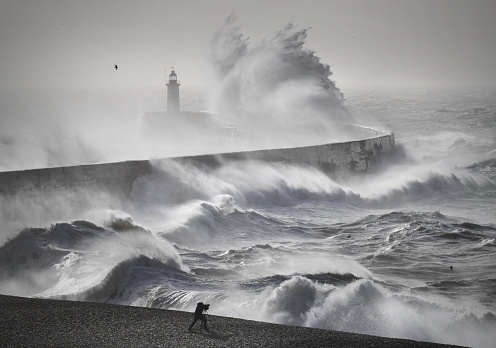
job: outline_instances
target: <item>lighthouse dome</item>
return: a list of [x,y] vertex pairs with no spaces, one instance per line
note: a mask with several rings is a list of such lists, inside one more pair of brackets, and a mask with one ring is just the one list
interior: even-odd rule
[[169,76],[177,76],[174,70],[173,69]]

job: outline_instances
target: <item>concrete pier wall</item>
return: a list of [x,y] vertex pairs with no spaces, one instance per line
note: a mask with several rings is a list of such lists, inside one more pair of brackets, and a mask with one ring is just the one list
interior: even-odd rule
[[113,193],[117,193],[126,197],[131,193],[132,185],[135,179],[151,172],[152,167],[149,161],[128,161],[122,162],[61,167],[5,172],[0,172],[0,194],[9,195],[29,191],[76,191],[89,189],[102,190]]
[[[329,175],[337,178],[354,173],[361,173],[377,170],[391,159],[395,148],[394,134],[376,131],[375,136],[361,140],[304,147],[217,154],[172,158],[180,162],[186,162],[205,167],[214,168],[226,161],[251,160],[300,164],[318,167]],[[98,164],[3,172],[0,173],[0,194],[9,195],[29,191],[76,191],[89,189],[98,190],[104,190],[127,198],[131,192],[134,179],[151,173],[153,166],[149,160]]]
[[329,175],[336,178],[353,173],[361,173],[371,171],[377,171],[380,167],[389,162],[393,155],[395,147],[394,133],[387,133],[363,140],[293,148],[251,151],[220,154],[185,157],[177,158],[178,161],[186,161],[210,167],[215,167],[221,165],[224,161],[245,160],[257,160],[269,162],[276,162],[302,164],[312,166],[319,168]]

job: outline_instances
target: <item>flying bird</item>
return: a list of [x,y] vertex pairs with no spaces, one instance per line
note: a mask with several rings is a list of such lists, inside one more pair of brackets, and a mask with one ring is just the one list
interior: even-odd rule
[[114,69],[117,70],[118,68],[117,64],[114,64]]

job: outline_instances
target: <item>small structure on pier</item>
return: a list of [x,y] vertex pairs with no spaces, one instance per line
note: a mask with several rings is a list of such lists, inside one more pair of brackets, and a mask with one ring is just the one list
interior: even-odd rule
[[167,112],[180,112],[180,103],[179,90],[180,82],[177,78],[177,74],[175,72],[173,67],[166,82],[167,90]]

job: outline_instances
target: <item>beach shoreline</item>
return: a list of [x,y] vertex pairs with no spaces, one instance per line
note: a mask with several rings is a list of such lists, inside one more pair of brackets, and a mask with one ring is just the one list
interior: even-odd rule
[[190,332],[188,327],[193,317],[193,313],[178,311],[100,303],[26,298],[4,295],[0,295],[0,342],[3,347],[37,347],[41,346],[56,347],[122,347],[274,347],[420,347],[456,347],[450,345],[368,335],[277,324],[210,315],[211,331],[201,331],[199,322]]

